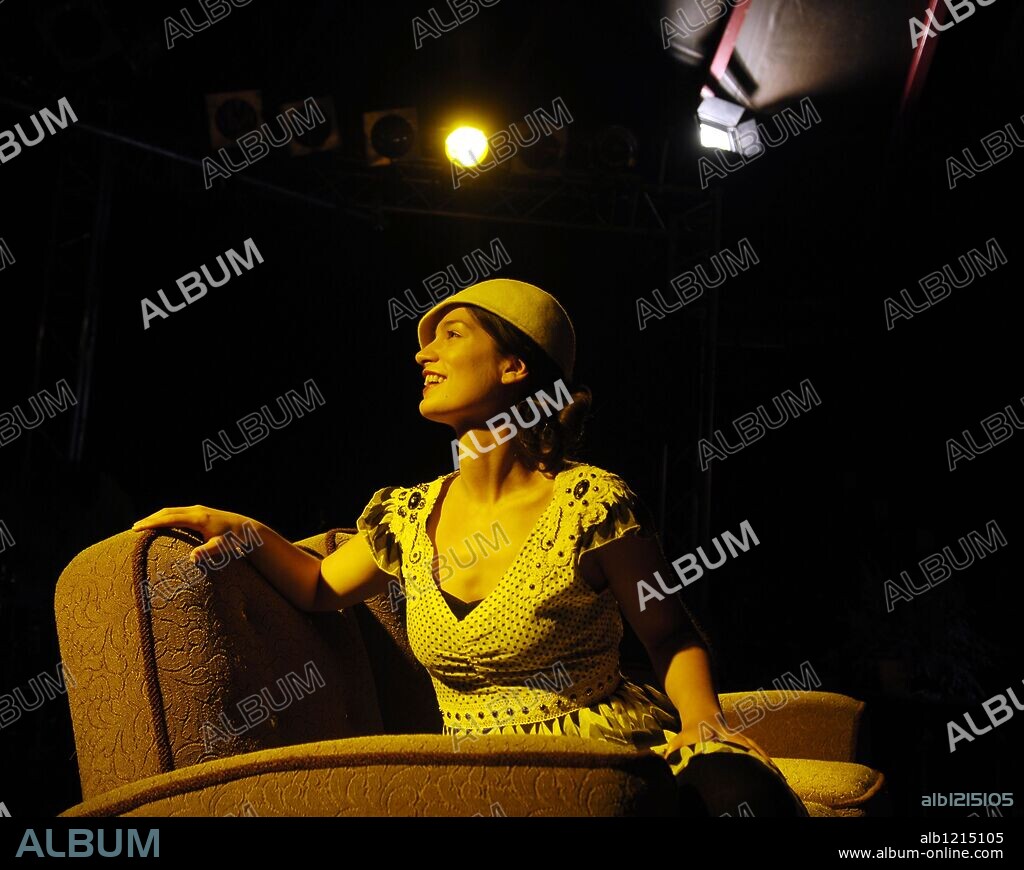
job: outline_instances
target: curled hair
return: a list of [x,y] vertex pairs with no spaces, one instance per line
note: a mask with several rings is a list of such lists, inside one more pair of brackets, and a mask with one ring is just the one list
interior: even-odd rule
[[524,462],[531,470],[538,468],[544,471],[560,471],[566,461],[573,460],[582,443],[585,422],[592,405],[591,391],[586,386],[567,380],[559,367],[535,341],[504,319],[470,303],[470,309],[482,328],[492,337],[502,354],[519,357],[527,366],[528,374],[520,386],[520,392],[515,404],[520,419],[530,419],[537,411],[530,413],[530,401],[540,389],[549,395],[557,381],[562,380],[573,400],[559,410],[548,409],[545,402],[535,400],[534,409],[538,404],[546,415],[533,426],[518,428],[515,443]]

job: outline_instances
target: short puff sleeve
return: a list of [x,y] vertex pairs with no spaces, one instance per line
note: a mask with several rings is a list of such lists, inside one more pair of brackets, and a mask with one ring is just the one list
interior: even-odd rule
[[[578,495],[581,501],[580,533],[578,556],[630,533],[646,538],[656,537],[656,526],[648,508],[621,478],[613,474],[607,473],[592,481],[587,481],[589,490]],[[582,486],[578,483],[573,495],[580,493]]]
[[374,559],[381,570],[401,580],[401,570],[402,556],[400,543],[405,520],[397,511],[400,502],[398,496],[402,490],[394,485],[376,490],[374,494],[357,520],[356,527],[367,541]]

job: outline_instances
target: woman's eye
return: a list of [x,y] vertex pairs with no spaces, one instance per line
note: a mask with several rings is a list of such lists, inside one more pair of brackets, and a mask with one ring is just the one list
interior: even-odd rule
[[459,335],[459,333],[458,333],[453,330],[449,329],[446,334],[449,336],[455,335]]

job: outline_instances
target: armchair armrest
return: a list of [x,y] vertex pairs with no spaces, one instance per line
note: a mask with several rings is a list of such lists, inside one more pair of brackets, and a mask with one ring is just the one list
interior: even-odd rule
[[721,694],[719,699],[729,727],[740,728],[774,757],[849,762],[855,761],[860,720],[865,706],[863,702],[838,693],[829,692],[764,690],[764,691]]

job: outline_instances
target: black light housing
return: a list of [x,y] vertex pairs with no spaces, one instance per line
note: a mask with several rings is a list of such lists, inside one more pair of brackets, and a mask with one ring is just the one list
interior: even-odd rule
[[416,108],[399,108],[388,110],[363,113],[363,126],[365,137],[366,158],[371,165],[387,165],[397,160],[415,158],[419,151],[419,128]]
[[594,146],[595,152],[599,165],[603,168],[622,171],[634,168],[637,162],[639,147],[638,140],[632,131],[622,125],[613,125],[605,128],[598,133]]
[[257,90],[226,92],[205,95],[211,145],[215,150],[235,143],[238,137],[259,127],[263,120],[262,109],[262,93]]
[[[319,96],[314,99],[326,119],[325,123],[319,123],[311,129],[298,133],[289,141],[289,154],[294,157],[304,156],[312,153],[328,151],[338,148],[341,143],[333,97],[328,96]],[[289,102],[281,105],[282,113],[293,111],[305,115],[305,104],[301,102]]]

